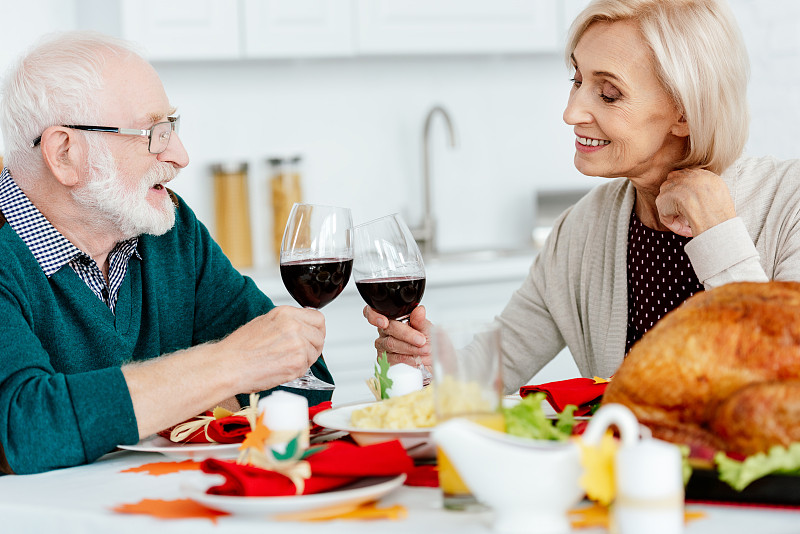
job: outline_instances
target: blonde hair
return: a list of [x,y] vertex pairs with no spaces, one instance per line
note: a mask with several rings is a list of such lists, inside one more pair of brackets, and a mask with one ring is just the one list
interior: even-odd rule
[[571,65],[571,56],[584,32],[595,22],[635,21],[651,51],[659,80],[689,125],[688,145],[684,159],[678,164],[677,168],[700,167],[719,174],[732,164],[743,152],[749,129],[749,115],[746,97],[749,69],[747,52],[738,26],[725,0],[594,0],[577,16],[569,30],[566,48],[566,61]]

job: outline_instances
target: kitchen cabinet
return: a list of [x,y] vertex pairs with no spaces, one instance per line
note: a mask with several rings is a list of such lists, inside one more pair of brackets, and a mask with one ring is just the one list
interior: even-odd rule
[[253,58],[282,58],[348,56],[353,54],[352,31],[352,0],[76,0],[76,8],[80,27],[109,33],[138,43],[144,47],[144,55],[151,61],[233,60]]
[[92,29],[140,43],[147,59],[159,61],[234,60],[264,58],[349,57],[395,55],[528,53],[554,53],[560,51],[565,31],[576,14],[589,0],[182,0],[41,0],[36,4],[15,4],[5,7],[9,19],[18,21],[5,29],[3,38],[6,62],[28,45],[33,36],[58,29]]
[[251,58],[309,57],[343,57],[352,56],[355,51],[352,26],[352,0],[244,0],[243,9],[244,56]]
[[75,0],[80,26],[117,35],[144,45],[147,59],[166,61],[197,60],[233,60],[265,58],[349,57],[390,55],[534,53],[551,53],[561,49],[564,9],[559,0],[371,0]]
[[358,20],[356,40],[359,54],[367,55],[386,54],[519,53],[554,52],[559,46],[558,3],[552,0],[495,0],[488,2],[481,0],[362,0],[357,3]]
[[236,59],[241,57],[240,44],[240,3],[235,1],[199,0],[122,0],[120,6],[121,37],[135,41],[144,47],[147,57],[151,60],[195,60]]

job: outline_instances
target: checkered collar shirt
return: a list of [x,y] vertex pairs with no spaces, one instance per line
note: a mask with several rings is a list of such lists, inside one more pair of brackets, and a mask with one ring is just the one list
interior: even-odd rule
[[126,275],[129,261],[132,256],[142,260],[137,250],[138,238],[135,237],[118,243],[109,254],[109,279],[107,284],[101,269],[89,255],[79,249],[54,227],[34,205],[14,181],[8,169],[4,168],[0,177],[0,209],[7,222],[27,246],[48,278],[67,264],[92,291],[114,313],[120,287]]

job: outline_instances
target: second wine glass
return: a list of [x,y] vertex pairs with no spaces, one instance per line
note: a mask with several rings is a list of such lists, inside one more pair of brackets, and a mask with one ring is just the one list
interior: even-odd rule
[[[341,293],[349,280],[353,264],[352,229],[352,218],[350,209],[310,204],[295,203],[288,218],[281,246],[280,261],[281,277],[290,295],[303,307],[319,309],[329,303]],[[315,377],[309,369],[306,374],[282,385],[297,389],[334,389],[334,386]]]
[[[354,254],[353,275],[357,290],[368,305],[391,320],[406,321],[413,310],[420,304],[425,288],[426,280],[424,264],[420,251],[408,227],[399,214],[392,214],[354,227]],[[417,357],[416,362],[423,375],[423,382],[427,385],[431,379],[431,374]]]

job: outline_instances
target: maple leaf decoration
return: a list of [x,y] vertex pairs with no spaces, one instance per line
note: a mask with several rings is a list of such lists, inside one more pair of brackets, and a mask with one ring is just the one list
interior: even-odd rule
[[188,470],[200,470],[200,463],[193,460],[186,460],[178,462],[174,461],[170,462],[160,462],[148,463],[121,471],[121,473],[132,473],[143,472],[155,476]]
[[208,519],[217,524],[218,517],[230,515],[229,513],[210,509],[200,504],[189,499],[166,500],[158,499],[144,499],[136,503],[126,503],[117,506],[111,509],[117,513],[149,515],[161,519],[180,519],[199,518]]
[[277,461],[281,462],[299,459],[303,454],[303,448],[300,442],[301,438],[301,434],[298,434],[287,443],[285,451],[281,453],[274,449],[271,450],[272,455]]
[[213,409],[212,415],[216,419],[222,419],[222,418],[234,415],[234,412],[222,407],[218,406]]
[[613,501],[615,496],[614,477],[614,462],[615,454],[619,446],[618,440],[614,438],[612,433],[608,432],[601,439],[599,444],[595,446],[588,445],[579,440],[578,443],[581,451],[580,462],[584,468],[584,473],[578,482],[585,491],[588,497],[602,505],[607,506]]
[[272,432],[262,423],[263,414],[258,417],[254,430],[248,433],[239,448],[241,451],[249,448],[253,448],[260,451],[264,449],[267,440]]

